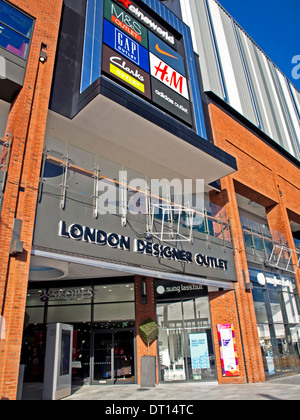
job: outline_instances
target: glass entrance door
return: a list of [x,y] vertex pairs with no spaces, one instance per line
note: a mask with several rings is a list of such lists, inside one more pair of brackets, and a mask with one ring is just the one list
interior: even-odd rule
[[114,359],[113,354],[113,332],[95,332],[93,342],[94,346],[93,369],[93,382],[100,383],[105,383],[107,384],[112,383],[113,377],[112,373],[113,371],[113,363]]
[[93,352],[93,375],[92,382],[95,384],[106,384],[135,383],[134,350],[134,334],[133,330],[123,330],[111,330],[107,331],[99,330],[94,331],[93,338],[94,351]]

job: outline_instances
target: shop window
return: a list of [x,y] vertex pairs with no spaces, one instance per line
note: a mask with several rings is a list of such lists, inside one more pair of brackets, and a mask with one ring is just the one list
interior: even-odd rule
[[8,4],[2,0],[0,0],[0,46],[22,58],[26,59],[28,54],[29,46],[33,28],[33,20],[24,14]]
[[44,306],[42,307],[31,307],[33,308],[27,307],[26,310],[25,316],[26,322],[26,323],[35,324],[39,324],[43,323],[44,315]]
[[123,303],[97,304],[94,305],[94,322],[110,321],[114,321],[135,320],[135,306],[134,302],[125,302]]
[[283,323],[283,317],[281,309],[281,296],[276,292],[271,290],[269,291],[270,301],[270,305],[272,314],[273,322],[276,323]]
[[125,283],[123,284],[119,284],[99,285],[94,287],[94,303],[107,302],[117,302],[134,301],[134,283]]
[[69,323],[90,322],[91,318],[91,305],[71,305],[67,306],[48,306],[47,323],[54,323],[58,322]]
[[300,369],[300,354],[299,350],[300,346],[299,335],[299,310],[296,285],[294,277],[289,277],[281,276],[277,273],[263,272],[253,269],[249,269],[249,274],[254,287],[253,290],[253,297],[254,305],[258,326],[258,331],[266,375],[273,375],[277,373]]
[[267,294],[266,290],[258,289],[254,288],[253,291],[253,297],[255,310],[257,321],[257,323],[261,324],[265,324],[269,322],[268,321],[266,306],[267,297],[266,294]]
[[208,380],[216,378],[216,371],[212,339],[210,324],[209,307],[207,288],[200,285],[190,285],[170,282],[156,281],[156,305],[157,321],[159,325],[159,336],[158,338],[159,346],[160,381],[183,381]]

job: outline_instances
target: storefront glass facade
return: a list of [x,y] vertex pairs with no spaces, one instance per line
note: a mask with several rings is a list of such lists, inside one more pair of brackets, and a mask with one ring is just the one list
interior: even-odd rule
[[135,305],[134,282],[132,277],[113,281],[113,279],[99,281],[72,282],[72,287],[62,283],[55,286],[53,282],[50,288],[46,286],[28,290],[21,363],[25,365],[25,381],[43,381],[47,323],[64,323],[74,325],[73,342],[72,375],[74,383],[112,383],[128,381],[135,382],[134,346],[135,334]]
[[216,380],[216,370],[211,329],[210,313],[207,287],[196,284],[185,284],[172,282],[156,281],[155,287],[156,295],[156,310],[157,320],[159,327],[158,348],[159,356],[159,374],[161,382],[177,381]]
[[294,276],[263,271],[252,268],[249,271],[251,280],[253,285],[253,297],[261,348],[264,362],[265,372],[267,376],[294,370],[300,369],[300,346],[299,301]]

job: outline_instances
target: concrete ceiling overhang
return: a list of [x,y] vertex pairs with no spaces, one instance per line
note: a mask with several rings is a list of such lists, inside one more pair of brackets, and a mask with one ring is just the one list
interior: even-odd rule
[[[235,158],[197,135],[194,131],[189,129],[174,119],[139,99],[135,102],[120,100],[121,104],[102,94],[98,94],[71,120],[49,110],[47,135],[57,138],[94,153],[121,165],[153,178],[167,177],[172,180],[175,176],[181,179],[203,179],[205,186],[234,172],[237,168]],[[135,104],[141,103],[140,108]]]

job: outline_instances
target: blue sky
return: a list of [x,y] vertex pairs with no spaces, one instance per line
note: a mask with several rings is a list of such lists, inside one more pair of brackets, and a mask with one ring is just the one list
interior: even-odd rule
[[[296,80],[294,76],[300,76],[300,22],[300,0],[218,0],[219,2],[247,32],[272,60],[286,75],[296,87],[300,91],[300,77]],[[295,58],[295,62],[293,65],[292,60],[294,56],[299,56]]]

